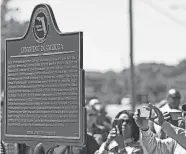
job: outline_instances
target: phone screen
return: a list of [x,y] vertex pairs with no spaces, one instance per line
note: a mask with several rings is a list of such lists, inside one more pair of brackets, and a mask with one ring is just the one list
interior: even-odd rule
[[115,120],[114,118],[113,124],[113,128],[117,128],[116,127],[117,124],[119,127],[119,122],[120,120],[116,118]]
[[150,111],[145,108],[142,107],[138,110],[140,110],[140,117],[149,118],[150,116]]

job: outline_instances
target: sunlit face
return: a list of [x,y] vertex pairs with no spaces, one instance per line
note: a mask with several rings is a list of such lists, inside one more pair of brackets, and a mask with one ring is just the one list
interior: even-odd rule
[[121,118],[123,122],[122,125],[122,135],[123,135],[125,139],[130,138],[131,138],[132,132],[132,122],[130,120],[128,115],[126,114],[121,114],[119,118],[120,120]]

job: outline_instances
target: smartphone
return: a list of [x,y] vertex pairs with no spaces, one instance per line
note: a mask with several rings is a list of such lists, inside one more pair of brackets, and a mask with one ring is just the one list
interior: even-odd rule
[[181,108],[182,108],[182,111],[186,111],[186,104],[183,104]]
[[148,110],[144,107],[142,107],[137,110],[140,110],[140,117],[147,118],[149,118],[151,113],[150,114],[150,110]]
[[[122,120],[117,118],[115,118],[113,122],[113,128],[115,128],[117,132],[117,134],[121,134]],[[118,133],[118,131],[119,131],[119,132]]]
[[113,122],[113,128],[116,128],[116,125],[119,126],[121,120],[117,118],[115,118]]

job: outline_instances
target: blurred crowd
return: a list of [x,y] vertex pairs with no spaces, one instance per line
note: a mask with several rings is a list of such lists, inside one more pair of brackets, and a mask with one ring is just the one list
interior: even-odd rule
[[91,99],[86,102],[86,106],[87,116],[86,118],[87,122],[87,139],[84,147],[76,147],[70,148],[70,146],[57,145],[44,152],[44,149],[42,148],[42,144],[38,144],[35,149],[31,149],[25,144],[12,144],[13,146],[8,147],[8,144],[1,141],[1,152],[9,154],[30,154],[34,153],[61,154],[69,153],[78,154],[154,154],[158,153],[163,154],[186,154],[186,104],[180,104],[181,96],[180,92],[175,89],[170,89],[165,97],[166,98],[156,105],[148,104],[144,106],[146,111],[148,111],[149,115],[143,115],[143,108],[138,108],[135,113],[129,110],[124,108],[118,113],[117,112],[114,119],[108,116],[105,105],[96,97]]

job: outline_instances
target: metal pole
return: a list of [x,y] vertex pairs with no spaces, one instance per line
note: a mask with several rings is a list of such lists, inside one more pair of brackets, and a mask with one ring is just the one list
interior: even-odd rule
[[129,0],[129,21],[130,37],[130,69],[131,81],[131,85],[132,101],[132,110],[134,113],[135,109],[136,101],[135,84],[134,70],[133,57],[133,9],[132,11],[133,0]]

